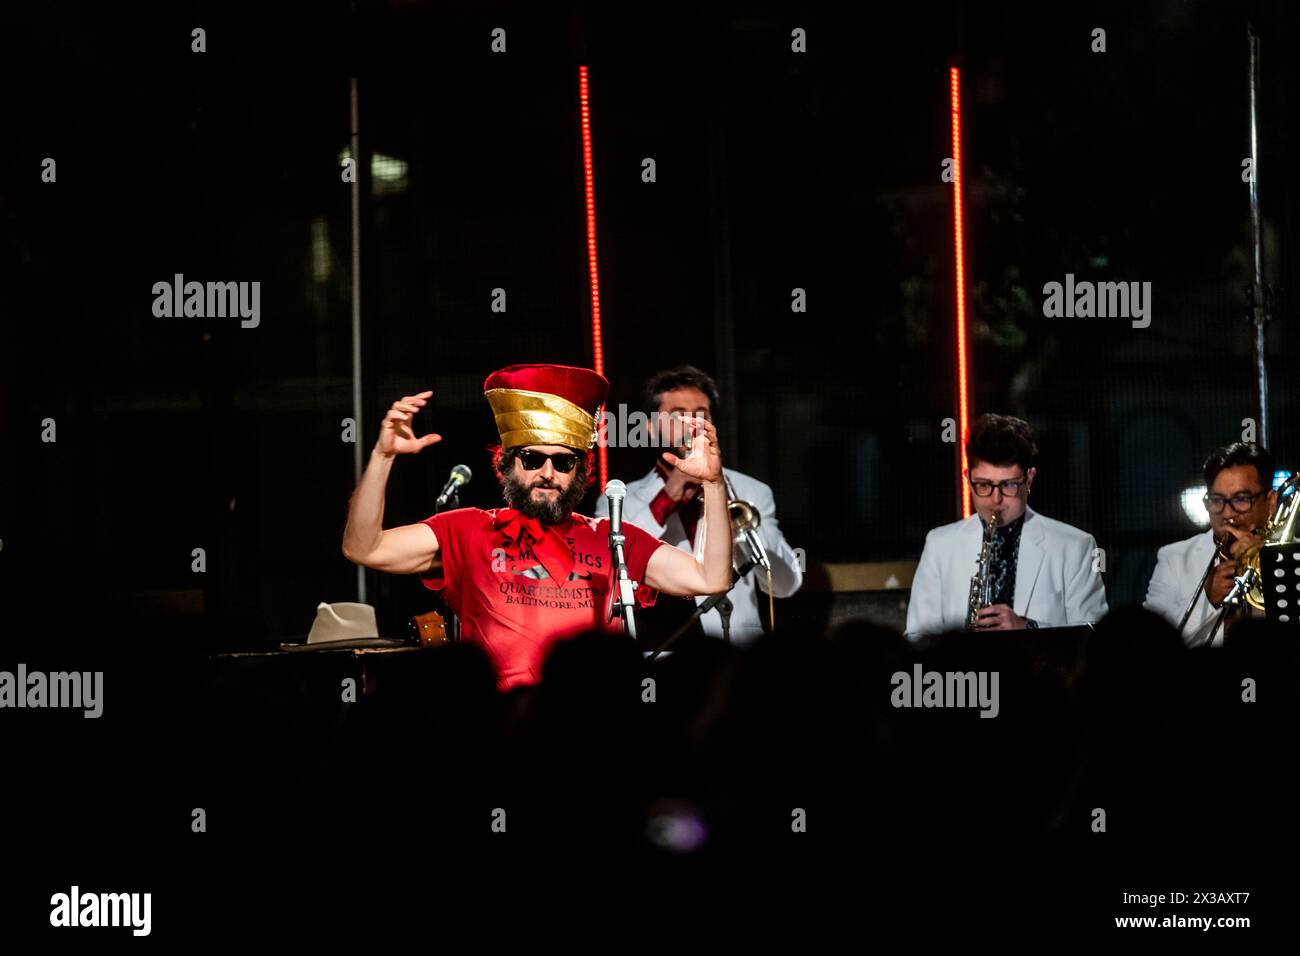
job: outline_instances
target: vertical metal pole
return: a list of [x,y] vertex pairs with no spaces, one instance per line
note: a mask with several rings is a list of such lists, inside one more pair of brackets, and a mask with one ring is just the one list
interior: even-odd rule
[[[355,167],[351,190],[351,230],[352,342],[352,408],[357,440],[354,444],[354,486],[360,482],[363,468],[362,457],[362,401],[360,257],[360,196],[362,173],[362,160],[359,146],[358,91],[357,77],[351,77],[350,82],[350,151]],[[365,568],[357,564],[356,573],[358,602],[366,604],[366,585]]]
[[[1259,81],[1259,38],[1248,23],[1249,61],[1249,91],[1251,174],[1249,185],[1249,198],[1253,251],[1254,276],[1250,307],[1252,326],[1253,387],[1257,425],[1257,439],[1259,444],[1269,448],[1268,381],[1265,360],[1265,326],[1268,320],[1267,294],[1264,283],[1263,252],[1263,240],[1257,188],[1259,173],[1257,134],[1257,96]],[[1271,483],[1272,476],[1267,476],[1266,481]]]

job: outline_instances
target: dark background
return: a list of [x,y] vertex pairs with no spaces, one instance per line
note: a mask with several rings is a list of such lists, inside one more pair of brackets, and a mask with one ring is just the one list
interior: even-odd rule
[[[941,440],[941,421],[955,415],[951,193],[939,174],[949,149],[948,65],[963,66],[972,410],[1022,414],[1039,430],[1042,455],[1034,507],[1092,532],[1105,550],[1111,605],[1141,600],[1157,546],[1195,533],[1178,500],[1212,446],[1236,439],[1252,406],[1243,288],[1250,278],[1249,218],[1240,162],[1248,153],[1246,6],[1200,2],[1072,5],[658,6],[614,13],[604,6],[343,2],[288,6],[172,3],[151,13],[57,2],[5,7],[1,44],[6,76],[5,148],[0,152],[0,542],[0,574],[15,604],[67,629],[123,613],[175,635],[230,647],[305,635],[317,601],[355,600],[355,570],[339,552],[354,464],[340,421],[351,415],[350,193],[338,170],[349,136],[348,79],[359,77],[362,158],[389,157],[407,165],[398,184],[372,179],[362,164],[363,448],[371,448],[385,407],[403,393],[435,391],[418,429],[442,432],[444,442],[393,469],[386,524],[423,519],[451,465],[464,461],[477,471],[464,503],[498,504],[484,449],[496,436],[480,386],[488,371],[517,362],[591,363],[577,65],[590,67],[604,346],[612,405],[638,406],[645,376],[684,360],[717,372],[723,392],[722,434],[729,463],[773,485],[785,536],[814,562],[916,559],[927,529],[958,517],[956,449]],[[1264,46],[1259,180],[1271,281],[1291,289],[1296,196],[1282,172],[1293,165],[1294,7],[1276,2],[1255,11]],[[1154,321],[1141,331],[1122,320],[1044,319],[1041,287],[1070,273],[1091,280],[1151,281]],[[262,282],[262,322],[153,318],[151,286],[180,272],[189,280]],[[1296,421],[1288,383],[1298,350],[1291,299],[1282,298],[1269,334],[1274,449],[1289,463]],[[389,623],[430,604],[416,580],[371,575],[369,596]],[[632,479],[650,466],[645,450],[611,449],[611,475]],[[808,54],[790,52],[791,28],[808,30]],[[507,54],[489,52],[493,27],[507,28]],[[792,288],[807,290],[808,313],[790,314]],[[207,29],[207,53],[190,52],[192,27]],[[508,313],[490,311],[492,288],[507,289]],[[57,184],[40,182],[44,157],[57,159]],[[1107,52],[1090,52],[1092,28],[1107,29]],[[207,549],[207,574],[190,571],[194,547]],[[57,444],[40,441],[43,418],[57,421]],[[640,181],[645,156],[656,159],[658,182]]]
[[[435,396],[420,425],[446,440],[393,468],[386,523],[421,520],[454,463],[475,468],[466,504],[498,503],[484,448],[496,438],[480,385],[489,371],[515,362],[591,363],[577,66],[590,66],[604,344],[612,407],[637,404],[647,374],[686,360],[718,373],[727,460],[774,486],[786,537],[814,563],[918,558],[926,530],[958,517],[956,447],[941,440],[941,422],[955,416],[951,188],[939,176],[949,149],[948,66],[963,66],[973,412],[1014,412],[1038,427],[1043,451],[1034,507],[1092,532],[1106,550],[1111,606],[1141,599],[1157,546],[1194,533],[1178,502],[1211,447],[1237,438],[1252,405],[1243,288],[1250,276],[1245,4],[654,6],[364,3],[85,5],[47,0],[0,11],[0,600],[0,668],[103,670],[105,720],[53,709],[0,711],[4,930],[43,929],[52,891],[154,891],[157,933],[241,935],[266,918],[279,936],[357,926],[372,937],[408,918],[437,933],[481,901],[494,937],[518,927],[586,928],[601,888],[660,918],[752,890],[709,928],[795,918],[805,943],[819,928],[796,896],[834,882],[861,927],[1007,934],[1036,912],[1073,939],[1125,912],[1121,892],[1254,890],[1249,916],[1292,894],[1261,892],[1264,879],[1294,870],[1295,643],[1288,635],[1196,656],[1162,623],[1120,611],[1100,623],[1077,685],[1022,652],[959,641],[919,662],[1004,674],[1004,717],[893,709],[886,686],[915,653],[898,635],[861,622],[827,638],[793,628],[744,652],[704,639],[656,666],[661,701],[641,706],[642,661],[628,642],[564,642],[526,695],[501,696],[472,645],[394,655],[358,705],[338,701],[339,655],[201,655],[305,636],[317,602],[355,599],[356,570],[340,554],[355,448],[339,438],[351,403],[350,189],[338,172],[349,137],[349,77],[360,82],[364,449],[393,399],[429,387]],[[1264,45],[1260,180],[1271,282],[1293,287],[1294,9],[1278,2],[1254,10]],[[651,872],[643,815],[666,796],[713,827],[698,885],[674,868],[645,893],[611,865],[579,865],[585,842]],[[1042,318],[1042,286],[1065,277],[1153,283],[1153,324]],[[152,316],[152,285],[178,272],[195,281],[261,281],[261,324]],[[1297,422],[1287,374],[1298,356],[1292,300],[1282,298],[1269,334],[1274,450],[1289,465]],[[369,575],[369,597],[389,634],[433,600],[414,578]],[[611,449],[612,474],[629,480],[650,466],[647,450]],[[517,916],[550,886],[566,898],[543,922]],[[511,807],[509,842],[486,829],[490,808]],[[373,160],[406,164],[397,182],[368,176]],[[790,832],[790,807],[809,808],[809,833]],[[1259,705],[1241,702],[1242,677],[1259,679]],[[791,28],[808,30],[808,54],[790,53]],[[489,52],[494,26],[508,29],[508,53]],[[210,812],[210,832],[190,832],[194,807]],[[792,288],[807,290],[808,313],[790,314]],[[1111,812],[1105,836],[1089,827],[1096,806]],[[508,290],[508,313],[489,311],[494,287]],[[1094,27],[1107,29],[1107,53],[1089,52]],[[193,27],[207,30],[207,53],[190,52]],[[41,183],[43,158],[57,159],[58,182]],[[658,182],[640,181],[645,156],[657,160]]]

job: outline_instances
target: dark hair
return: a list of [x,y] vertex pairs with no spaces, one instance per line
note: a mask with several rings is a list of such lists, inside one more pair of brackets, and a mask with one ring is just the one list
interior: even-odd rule
[[[503,449],[500,444],[494,444],[487,447],[499,482],[504,485],[505,478],[513,469],[515,460],[526,446],[516,446],[509,449]],[[580,457],[574,472],[575,479],[585,492],[595,483],[597,476],[592,467],[592,453],[588,450],[574,448],[566,446]]]
[[1206,489],[1210,488],[1218,474],[1225,468],[1243,465],[1251,465],[1255,467],[1262,489],[1266,493],[1272,490],[1275,467],[1272,454],[1260,445],[1243,442],[1237,442],[1217,449],[1206,460],[1203,467]]
[[716,417],[719,412],[720,399],[714,379],[700,369],[690,365],[682,365],[671,369],[658,372],[647,381],[645,388],[646,410],[652,415],[659,410],[662,395],[668,392],[684,388],[694,388],[704,393],[709,400],[711,414]]
[[1019,465],[1027,475],[1029,469],[1036,466],[1038,451],[1034,433],[1028,423],[1019,418],[994,414],[984,414],[972,424],[966,448],[968,461],[971,466],[977,461],[992,465],[1001,466]]

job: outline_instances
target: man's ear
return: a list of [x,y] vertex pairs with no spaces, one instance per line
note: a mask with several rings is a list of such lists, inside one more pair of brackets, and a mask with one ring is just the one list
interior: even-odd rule
[[1036,467],[1030,467],[1026,473],[1027,486],[1031,487],[1037,473]]

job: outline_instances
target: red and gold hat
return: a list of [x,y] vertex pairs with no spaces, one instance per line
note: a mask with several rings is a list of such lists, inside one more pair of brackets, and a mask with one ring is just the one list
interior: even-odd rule
[[582,450],[590,449],[597,440],[597,413],[608,393],[609,383],[603,376],[590,369],[557,365],[527,364],[510,366],[490,374],[484,382],[485,395],[493,411],[502,446],[507,449],[531,444],[562,445]]

